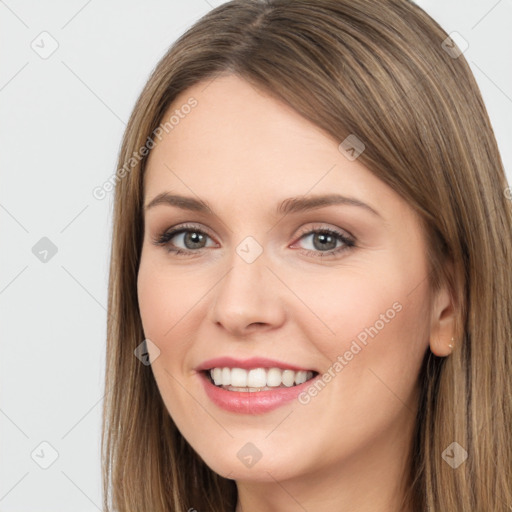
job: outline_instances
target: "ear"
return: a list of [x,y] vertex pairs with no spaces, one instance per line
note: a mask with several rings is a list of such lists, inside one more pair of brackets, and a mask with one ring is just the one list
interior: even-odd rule
[[431,314],[430,337],[430,349],[436,356],[445,357],[451,354],[452,350],[450,343],[455,348],[456,341],[451,341],[455,336],[455,324],[456,308],[452,298],[449,292],[448,284],[443,284],[434,299]]

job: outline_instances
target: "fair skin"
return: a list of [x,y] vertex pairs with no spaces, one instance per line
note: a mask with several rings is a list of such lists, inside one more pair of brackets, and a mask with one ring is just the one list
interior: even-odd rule
[[[144,206],[164,191],[206,201],[212,211],[198,212],[163,203],[145,209],[143,246],[138,277],[138,295],[144,334],[161,350],[151,367],[165,405],[181,433],[212,470],[237,482],[239,497],[237,512],[282,511],[396,512],[402,495],[406,458],[410,449],[418,395],[417,377],[426,348],[445,357],[453,331],[453,313],[447,289],[442,288],[429,311],[426,248],[416,214],[406,202],[357,160],[351,161],[337,149],[340,144],[287,106],[236,77],[227,75],[195,85],[177,97],[170,111],[182,106],[192,96],[198,100],[197,107],[157,143],[150,155],[145,177]],[[237,358],[268,357],[325,373],[349,349],[354,339],[397,303],[403,307],[306,405],[294,400],[265,414],[246,414],[223,410],[209,399],[195,369],[202,361],[226,355]],[[334,193],[359,200],[376,211],[351,204],[334,204],[284,215],[275,212],[283,200],[293,197],[308,198]],[[355,241],[353,248],[334,237],[335,254],[325,254],[319,241],[322,229],[332,229]],[[262,254],[250,264],[237,253],[237,246],[249,235],[262,247]],[[236,455],[249,441],[261,452],[261,460],[247,468]],[[178,234],[163,246],[152,242],[166,230],[192,223],[188,238]],[[198,229],[206,234],[202,248],[193,245]],[[171,246],[183,250],[187,256],[168,251]]]

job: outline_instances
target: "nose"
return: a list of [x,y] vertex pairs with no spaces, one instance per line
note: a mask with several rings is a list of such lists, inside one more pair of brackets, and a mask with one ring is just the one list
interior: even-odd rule
[[214,323],[236,337],[243,337],[253,332],[270,330],[279,327],[285,322],[286,314],[282,286],[279,281],[267,266],[266,258],[262,255],[255,261],[251,263],[245,261],[235,253],[231,261],[232,266],[215,288],[214,303],[210,311],[211,318]]

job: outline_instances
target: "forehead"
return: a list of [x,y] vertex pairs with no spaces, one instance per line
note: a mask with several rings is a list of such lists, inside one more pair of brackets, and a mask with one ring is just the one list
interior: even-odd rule
[[[197,84],[182,92],[175,100],[164,116],[163,122],[173,117],[173,128],[163,135],[150,153],[145,178],[145,201],[164,191],[170,191],[199,196],[211,203],[229,200],[240,205],[266,201],[274,203],[286,197],[310,194],[341,193],[379,204],[386,209],[386,204],[395,202],[401,199],[357,160],[350,161],[338,148],[340,143],[288,106],[232,74]],[[190,104],[195,104],[194,108],[184,108]]]
[[[174,142],[174,148],[167,148],[168,152],[179,152],[181,158],[187,150],[193,149],[197,158],[207,154],[209,158],[221,157],[224,162],[228,157],[256,158],[258,154],[270,156],[277,162],[280,153],[296,150],[298,143],[306,144],[308,150],[321,153],[332,152],[336,147],[335,141],[330,140],[327,135],[284,103],[255,88],[247,82],[234,75],[229,75],[216,78],[212,81],[198,83],[181,93],[173,102],[164,116],[164,121],[173,117],[174,127],[163,136],[170,147]],[[193,99],[197,105],[191,109],[185,107]],[[184,115],[181,111],[190,112]]]

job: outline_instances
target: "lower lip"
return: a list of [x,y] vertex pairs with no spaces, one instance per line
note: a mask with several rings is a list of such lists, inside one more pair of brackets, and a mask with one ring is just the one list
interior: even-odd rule
[[309,387],[316,377],[302,384],[290,387],[278,388],[274,390],[270,390],[255,392],[245,392],[229,391],[214,385],[204,373],[200,371],[199,375],[202,381],[206,393],[210,400],[219,407],[227,411],[245,414],[262,414],[271,411],[288,403],[297,398],[300,393]]

